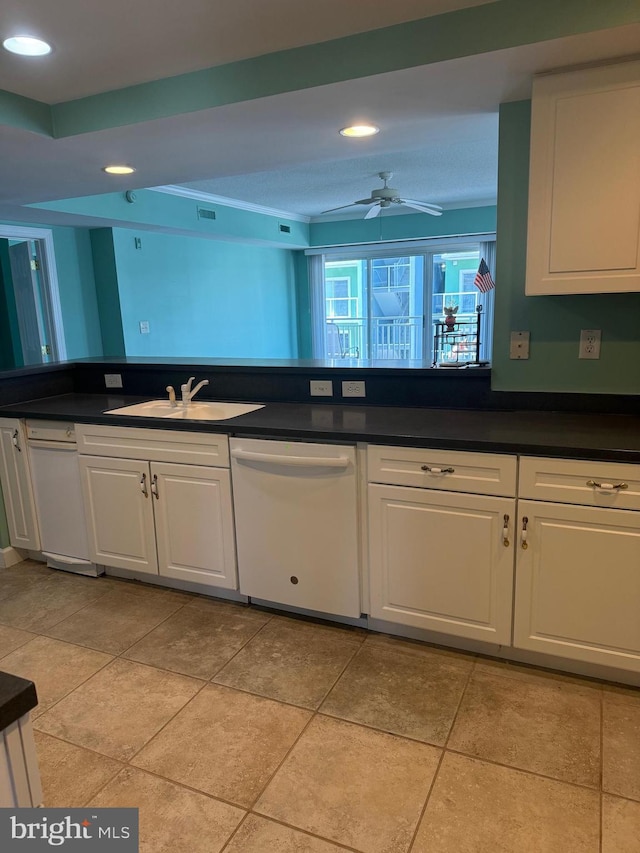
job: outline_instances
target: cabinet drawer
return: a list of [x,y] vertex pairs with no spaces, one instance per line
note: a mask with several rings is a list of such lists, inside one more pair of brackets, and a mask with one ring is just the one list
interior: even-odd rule
[[547,458],[522,457],[520,461],[518,497],[533,499],[590,506],[640,510],[640,465]]
[[368,449],[368,480],[372,482],[480,494],[503,496],[516,496],[516,456],[490,454],[370,445]]
[[151,461],[180,463],[219,467],[229,467],[228,436],[219,434],[187,432],[168,430],[154,430],[135,428],[77,424],[76,431],[78,449],[81,454],[132,459],[142,459]]

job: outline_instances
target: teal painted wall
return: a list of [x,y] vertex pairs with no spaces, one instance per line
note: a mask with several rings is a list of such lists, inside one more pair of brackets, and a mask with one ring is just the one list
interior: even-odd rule
[[[67,199],[30,206],[45,211],[53,211],[89,217],[98,224],[101,219],[106,226],[142,227],[162,231],[210,239],[249,242],[286,248],[298,248],[309,246],[309,227],[307,223],[227,206],[212,202],[206,202],[145,189],[136,191],[136,202],[128,203],[123,192]],[[215,211],[216,219],[203,219],[198,216],[199,207]],[[280,230],[280,224],[290,227],[289,234]]]
[[[116,228],[112,230],[125,351],[128,356],[156,356],[276,358],[297,358],[296,297],[293,254],[288,250],[143,231]],[[149,321],[150,334],[140,334],[139,321]],[[136,236],[141,242],[141,249],[135,247]]]
[[9,239],[0,239],[0,369],[10,369],[23,366],[23,362],[15,299],[13,288],[9,251]]
[[90,239],[94,271],[102,350],[105,356],[124,356],[126,352],[123,330],[122,317],[116,265],[114,242],[112,228],[101,228],[90,230]]
[[[29,222],[26,226],[51,230],[53,239],[65,341],[68,359],[103,355],[102,349],[91,248],[88,228],[79,228],[43,225]],[[11,328],[17,329],[16,321],[12,319],[11,296],[8,305],[6,299],[0,299],[0,330],[9,322]],[[26,223],[4,222],[2,224],[24,227]],[[10,366],[19,366],[20,360]],[[19,332],[17,342],[19,348]]]
[[[496,284],[492,385],[495,390],[519,390],[640,394],[640,293],[621,293],[566,296],[524,296],[526,255],[530,115],[530,100],[502,104],[500,112]],[[597,360],[578,360],[578,348],[580,329],[602,329],[601,359]],[[528,330],[531,336],[530,359],[509,360],[509,338],[511,330]]]
[[103,355],[89,228],[52,227],[53,236],[67,354],[68,359]]
[[485,207],[445,210],[440,218],[422,214],[384,215],[384,211],[376,219],[366,220],[362,218],[322,222],[311,222],[310,227],[310,245],[315,247],[377,242],[394,240],[427,238],[468,234],[496,232],[496,206]]

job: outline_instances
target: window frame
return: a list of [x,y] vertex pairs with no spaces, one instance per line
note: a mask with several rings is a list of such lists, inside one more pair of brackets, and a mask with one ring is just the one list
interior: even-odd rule
[[[326,262],[366,262],[366,274],[361,286],[367,291],[362,294],[363,309],[366,313],[363,338],[366,342],[366,352],[370,353],[373,288],[373,260],[419,256],[423,257],[421,358],[417,359],[424,364],[431,364],[433,353],[433,264],[435,255],[477,250],[480,260],[483,252],[483,244],[494,244],[491,254],[495,255],[495,233],[484,233],[454,237],[432,238],[414,241],[398,241],[393,243],[361,244],[314,248],[306,250],[310,266],[309,282],[311,291],[313,358],[326,360],[326,356],[324,272]],[[484,293],[477,292],[482,298],[483,312],[481,320],[481,358],[490,362],[492,353],[492,339],[495,290]],[[486,262],[491,266],[492,257],[485,257]],[[379,362],[386,359],[371,359]]]

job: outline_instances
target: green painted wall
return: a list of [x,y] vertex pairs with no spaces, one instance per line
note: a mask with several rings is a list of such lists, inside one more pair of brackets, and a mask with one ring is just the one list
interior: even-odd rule
[[9,251],[10,240],[6,239],[0,239],[0,369],[10,369],[23,366],[23,362],[15,299],[13,288]]
[[[496,285],[492,386],[496,390],[520,390],[640,394],[640,293],[593,294],[570,296],[524,296],[525,277],[530,119],[530,100],[502,104],[500,111]],[[601,359],[597,360],[578,360],[580,329],[602,329]],[[529,330],[531,337],[530,357],[527,361],[509,360],[509,339],[511,330]]]
[[376,219],[367,220],[361,218],[336,221],[314,222],[310,224],[310,246],[329,246],[408,239],[415,239],[478,233],[496,232],[496,206],[482,207],[448,210],[444,211],[441,217],[435,217],[421,213],[385,216],[383,211]]
[[[296,297],[293,254],[287,250],[159,233],[113,228],[113,244],[125,351],[128,356],[146,356],[280,358],[297,358]],[[149,334],[140,334],[140,321],[148,321],[150,328]],[[136,248],[136,239],[140,241],[140,248]]]
[[[45,211],[54,211],[90,217],[97,225],[101,222],[106,226],[142,227],[210,239],[239,241],[290,248],[305,247],[309,245],[309,227],[306,223],[222,205],[149,190],[137,190],[135,203],[128,203],[123,192],[67,199],[30,206]],[[216,211],[216,219],[203,219],[198,216],[198,208]],[[280,230],[280,224],[290,227],[289,234]]]
[[[89,233],[89,229],[3,221],[2,225],[48,229],[52,232],[67,355],[68,359],[103,355]],[[21,366],[21,358],[15,313],[15,303],[11,294],[8,300],[0,293],[0,331],[9,325],[14,331],[14,362],[11,366]]]
[[105,356],[124,356],[126,352],[123,330],[122,316],[116,266],[115,251],[112,228],[101,228],[90,230],[90,239],[93,262],[102,351]]
[[58,277],[60,297],[68,359],[103,355],[89,228],[52,227]]

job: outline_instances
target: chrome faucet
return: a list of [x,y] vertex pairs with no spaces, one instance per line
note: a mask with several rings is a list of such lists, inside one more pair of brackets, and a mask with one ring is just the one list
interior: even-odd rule
[[181,385],[182,403],[183,406],[188,406],[197,392],[204,386],[209,384],[209,380],[201,380],[192,390],[191,385],[195,378],[196,377],[190,377],[187,383]]

